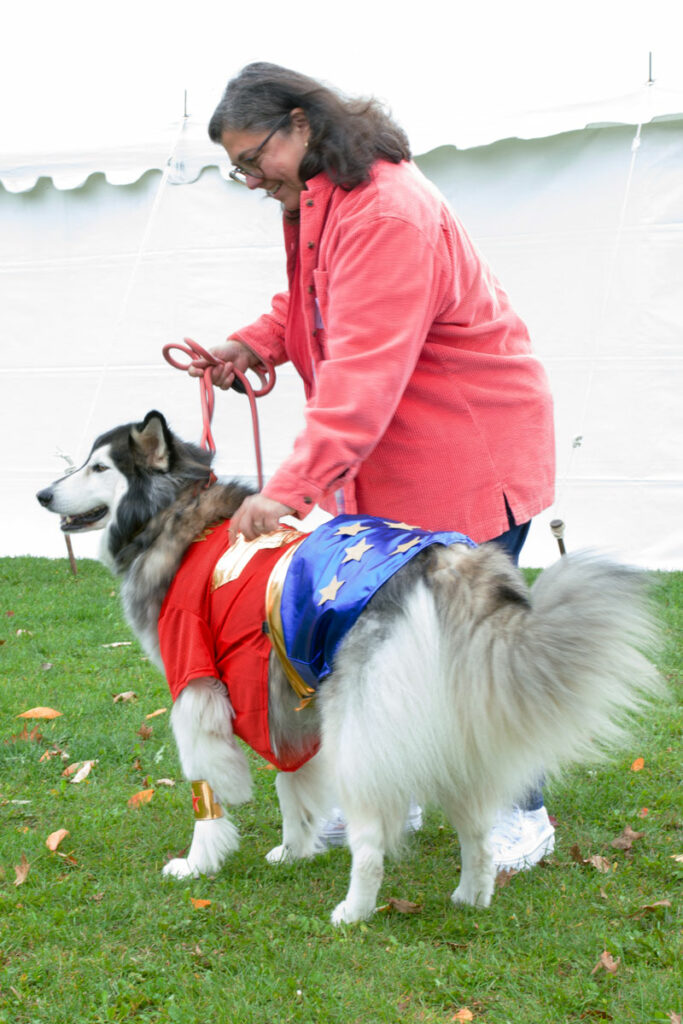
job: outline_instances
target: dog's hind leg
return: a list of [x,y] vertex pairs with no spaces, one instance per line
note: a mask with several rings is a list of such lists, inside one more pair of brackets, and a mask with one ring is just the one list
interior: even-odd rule
[[186,857],[173,859],[163,868],[163,875],[178,878],[195,877],[201,874],[214,874],[220,869],[227,856],[238,848],[239,840],[237,829],[224,810],[225,804],[237,804],[249,799],[251,792],[251,779],[246,758],[236,743],[231,724],[232,712],[225,688],[219,681],[207,678],[192,681],[180,695],[174,706],[171,719],[183,771],[187,779],[206,781],[220,807],[215,817],[196,818],[191,846]]
[[272,864],[283,863],[299,859],[309,858],[325,851],[325,845],[318,837],[322,816],[329,808],[331,801],[326,773],[322,763],[323,755],[318,753],[295,772],[281,772],[276,779],[276,786],[282,817],[282,844],[273,848],[267,855],[268,862]]
[[384,838],[384,829],[380,818],[369,814],[365,816],[356,812],[350,814],[347,810],[348,822],[348,840],[352,855],[351,877],[348,891],[345,899],[334,909],[331,918],[333,924],[352,923],[369,918],[375,910],[377,895],[382,881],[385,843]]

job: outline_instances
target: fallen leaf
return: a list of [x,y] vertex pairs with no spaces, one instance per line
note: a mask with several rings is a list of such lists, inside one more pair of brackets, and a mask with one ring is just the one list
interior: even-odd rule
[[193,906],[197,909],[202,909],[207,907],[211,905],[211,900],[191,898],[191,902]]
[[656,912],[657,908],[661,907],[668,908],[672,906],[671,901],[667,899],[656,901],[651,904],[644,905],[640,907],[640,910],[647,912]]
[[610,845],[617,849],[626,850],[630,850],[634,841],[644,838],[645,832],[635,832],[627,825],[622,834],[611,841]]
[[671,855],[671,859],[675,859],[674,860],[679,863],[683,863],[683,854],[680,854],[676,855]]
[[174,787],[176,783],[175,784],[175,780],[166,778],[156,779],[156,785],[162,785],[170,787]]
[[154,788],[149,788],[138,792],[129,799],[127,803],[129,807],[139,807],[150,802],[154,793]]
[[106,644],[100,645],[104,648],[116,648],[124,646],[129,646],[133,645],[131,641],[124,641],[120,642],[114,642]]
[[114,696],[113,699],[114,703],[125,702],[131,702],[137,700],[137,694],[133,691],[125,691]]
[[54,709],[47,707],[36,707],[17,715],[18,718],[35,719],[53,719],[62,715],[62,713]]
[[41,670],[44,671],[48,671],[52,669],[53,668],[53,664],[48,662],[45,662],[41,664]]
[[50,834],[46,840],[46,845],[49,850],[53,852],[57,850],[62,841],[70,834],[68,830],[61,828]]
[[473,1020],[474,1016],[471,1010],[467,1007],[463,1007],[455,1013],[451,1019],[452,1021],[461,1022],[469,1022]]
[[418,905],[410,901],[390,897],[388,903],[377,909],[380,911],[393,911],[404,914],[420,913],[422,908]]
[[669,1016],[670,1024],[682,1024],[682,1019],[681,1014],[672,1011]]
[[29,733],[28,728],[24,725],[21,733],[12,735],[10,739],[5,741],[6,744],[13,742],[26,741],[41,742],[44,738],[35,725]]
[[70,765],[62,771],[62,776],[68,778],[72,776],[71,781],[74,784],[79,784],[87,778],[94,766],[98,763],[97,759],[80,762],[76,762]]
[[631,771],[636,772],[641,771],[644,767],[645,763],[643,757],[639,757],[635,759],[631,766]]
[[619,956],[615,960],[607,950],[604,950],[598,962],[591,971],[592,976],[599,970],[602,969],[613,975],[617,974],[620,962]]
[[25,854],[22,852],[21,860],[19,865],[14,867],[16,876],[14,884],[15,886],[19,886],[25,882],[30,870],[30,866]]
[[167,709],[164,707],[146,715],[146,719],[148,720],[164,714],[167,712]]
[[518,874],[517,870],[512,869],[510,870],[501,870],[497,873],[495,881],[495,887],[499,889],[507,886],[513,877]]
[[575,842],[572,846],[570,850],[570,855],[573,861],[577,863],[583,864],[587,863],[581,851],[579,846]]
[[638,817],[642,819],[643,819],[648,816],[649,812],[649,810],[647,807],[643,807],[638,813]]
[[33,636],[34,634],[30,631],[26,629],[20,629],[17,629],[16,634],[18,636],[24,635]]
[[590,864],[596,868],[600,873],[609,873],[611,869],[611,865],[608,859],[599,855],[593,855],[584,863]]
[[137,732],[137,733],[142,739],[144,741],[148,740],[152,735],[153,733],[153,728],[149,726],[142,724]]

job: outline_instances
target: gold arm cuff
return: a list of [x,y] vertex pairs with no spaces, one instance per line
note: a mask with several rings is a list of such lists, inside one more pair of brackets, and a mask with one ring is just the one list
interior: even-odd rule
[[298,673],[287,657],[280,608],[282,592],[286,575],[292,558],[299,545],[292,545],[276,563],[268,579],[265,602],[269,636],[273,647],[278,656],[286,676],[295,693],[300,697],[309,700],[315,692]]
[[213,790],[206,780],[196,780],[191,782],[192,794],[192,801],[195,819],[200,820],[214,820],[223,816],[223,812],[221,806],[214,798]]

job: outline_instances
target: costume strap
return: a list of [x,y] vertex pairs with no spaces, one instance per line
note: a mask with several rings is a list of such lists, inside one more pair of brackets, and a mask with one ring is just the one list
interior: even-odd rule
[[193,810],[196,820],[214,820],[223,816],[223,812],[219,803],[215,800],[213,791],[207,780],[195,780],[191,782]]

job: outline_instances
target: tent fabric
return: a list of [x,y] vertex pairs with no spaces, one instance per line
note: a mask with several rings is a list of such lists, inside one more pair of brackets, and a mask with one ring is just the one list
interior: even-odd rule
[[[110,138],[106,144],[97,143],[89,147],[34,148],[0,153],[0,184],[11,193],[31,191],[42,178],[48,178],[59,191],[82,187],[91,175],[101,172],[111,185],[131,185],[149,170],[167,171],[170,184],[190,184],[208,167],[218,167],[224,178],[228,176],[229,164],[223,150],[208,139],[205,121],[196,121],[189,118],[161,127],[128,129],[120,138]],[[634,92],[589,103],[571,104],[546,110],[525,111],[484,118],[477,116],[475,110],[471,118],[463,118],[449,129],[434,117],[424,117],[409,133],[415,154],[422,155],[446,143],[464,149],[485,146],[505,138],[538,139],[587,127],[683,120],[683,93],[652,84]]]
[[[635,564],[662,569],[683,569],[681,347],[683,329],[683,134],[680,117],[627,125],[596,126],[526,139],[510,138],[464,150],[444,145],[423,154],[417,161],[447,196],[528,323],[537,353],[548,369],[556,401],[558,476],[557,503],[535,523],[523,555],[524,565],[546,565],[558,555],[547,524],[558,516],[567,523],[566,546],[603,548]],[[64,471],[66,455],[79,464],[96,434],[120,422],[141,419],[150,408],[160,408],[178,432],[192,440],[201,434],[197,385],[162,361],[161,345],[189,335],[207,347],[264,310],[285,279],[279,207],[226,180],[215,163],[193,162],[192,132],[180,135],[173,168],[160,141],[158,160],[140,159],[129,181],[101,161],[81,164],[76,176],[42,165],[32,185],[31,173],[0,192],[0,282],[3,336],[0,360],[0,419],[4,488],[1,555],[64,555],[57,519],[39,508],[34,493]],[[260,402],[266,474],[273,472],[301,427],[303,399],[298,379],[289,366],[280,368],[276,390]],[[251,431],[246,400],[232,393],[218,395],[214,429],[220,474],[254,476]],[[96,553],[96,534],[73,537],[77,558]],[[174,173],[192,186],[172,187]]]

